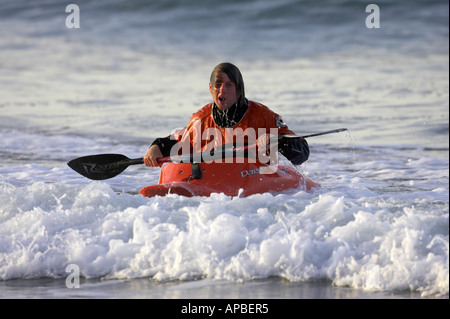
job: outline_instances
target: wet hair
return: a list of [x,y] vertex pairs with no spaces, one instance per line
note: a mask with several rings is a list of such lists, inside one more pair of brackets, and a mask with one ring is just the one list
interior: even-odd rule
[[215,83],[217,79],[219,73],[223,73],[227,74],[228,78],[236,85],[236,91],[238,98],[237,102],[238,106],[245,104],[245,94],[244,83],[242,75],[240,71],[236,66],[231,63],[226,62],[218,65],[214,68],[211,74],[210,81],[212,87],[215,87]]

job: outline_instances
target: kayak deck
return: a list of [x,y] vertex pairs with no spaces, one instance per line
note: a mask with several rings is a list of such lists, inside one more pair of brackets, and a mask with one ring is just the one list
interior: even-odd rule
[[163,165],[160,176],[159,184],[145,187],[141,189],[140,194],[146,197],[163,196],[170,194],[176,194],[189,197],[196,196],[209,196],[213,193],[223,193],[228,196],[239,196],[244,197],[256,194],[270,192],[279,193],[290,189],[301,188],[305,190],[310,190],[316,187],[320,187],[320,184],[304,176],[293,167],[285,166],[280,166],[274,171],[268,171],[268,167],[261,163],[219,163],[215,162],[209,163],[204,162],[199,164],[181,163],[167,163]]

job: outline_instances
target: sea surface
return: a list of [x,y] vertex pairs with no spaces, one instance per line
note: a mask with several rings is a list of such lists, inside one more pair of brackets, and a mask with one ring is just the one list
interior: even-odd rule
[[[79,28],[69,28],[76,20],[75,11],[66,12],[67,2],[52,0],[35,1],[13,0],[0,2],[0,298],[378,298],[449,298],[449,1],[354,1],[238,0],[71,1],[79,7]],[[311,158],[297,169],[323,186],[312,191],[297,189],[281,194],[263,194],[242,198],[219,195],[188,198],[175,195],[147,199],[137,194],[142,187],[157,183],[161,169],[135,165],[109,181],[91,181],[71,170],[65,163],[80,156],[105,153],[120,153],[132,158],[143,157],[153,140],[187,124],[190,115],[211,100],[207,84],[213,67],[224,60],[238,65],[244,77],[247,98],[263,103],[279,114],[299,136],[345,127],[347,132],[308,138]],[[366,6],[372,3],[378,5],[380,28],[368,28]]]

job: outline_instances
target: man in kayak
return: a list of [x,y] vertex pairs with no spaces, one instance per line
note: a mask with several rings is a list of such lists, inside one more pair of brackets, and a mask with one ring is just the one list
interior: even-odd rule
[[[230,63],[221,63],[214,68],[210,78],[209,89],[213,99],[213,103],[208,104],[193,114],[186,128],[164,138],[157,138],[153,143],[144,157],[144,163],[148,166],[159,166],[158,159],[163,157],[180,153],[180,147],[183,152],[186,145],[190,146],[185,153],[194,152],[205,152],[231,142],[235,145],[239,135],[245,135],[245,141],[249,144],[254,137],[258,145],[269,143],[269,136],[294,134],[283,121],[281,117],[262,104],[247,100],[245,96],[244,83],[240,70],[234,65]],[[295,165],[300,165],[309,158],[309,146],[304,138],[285,138],[277,141],[277,150]]]

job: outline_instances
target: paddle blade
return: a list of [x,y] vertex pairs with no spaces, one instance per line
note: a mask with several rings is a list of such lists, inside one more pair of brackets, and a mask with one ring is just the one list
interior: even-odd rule
[[122,172],[130,165],[129,158],[123,155],[119,154],[100,154],[98,155],[94,155],[81,157],[73,160],[67,163],[70,168],[82,175],[90,179],[95,180],[103,180],[111,178],[116,176]]

